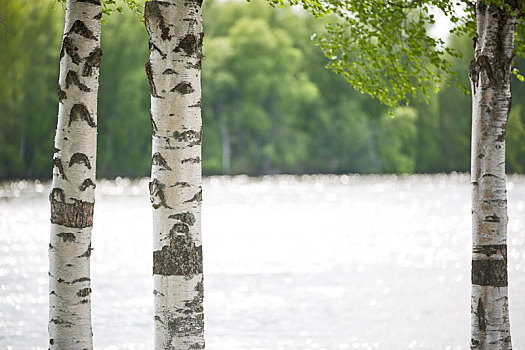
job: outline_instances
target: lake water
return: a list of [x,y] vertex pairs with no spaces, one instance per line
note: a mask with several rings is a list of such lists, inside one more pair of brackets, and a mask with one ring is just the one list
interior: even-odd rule
[[[425,176],[278,176],[258,178],[226,177],[209,178],[204,181],[203,222],[206,342],[209,349],[468,349],[470,338],[470,188],[468,175]],[[152,266],[151,209],[147,192],[147,180],[133,181],[118,179],[114,181],[101,180],[98,184],[93,235],[92,274],[92,297],[94,341],[96,349],[152,349]],[[49,205],[48,201],[49,185],[25,181],[0,184],[0,349],[47,349]],[[525,177],[509,177],[509,285],[512,336],[515,350],[525,348]]]

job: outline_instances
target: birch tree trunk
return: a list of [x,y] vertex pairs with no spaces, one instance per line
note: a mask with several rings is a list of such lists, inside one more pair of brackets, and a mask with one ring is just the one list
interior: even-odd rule
[[[472,145],[471,162],[473,246],[472,250],[471,349],[512,349],[508,308],[507,245],[507,209],[505,163],[505,142],[506,128],[512,102],[510,85],[511,65],[514,54],[514,39],[516,16],[493,4],[486,5],[485,0],[477,0],[476,8],[477,36],[475,46],[475,54],[469,70],[472,93]],[[515,1],[504,1],[514,10],[518,10],[522,6]]]
[[152,179],[149,185],[150,197],[153,208],[153,224],[154,244],[153,261],[155,316],[155,349],[204,349],[203,274],[201,232],[201,204],[202,198],[201,175],[201,151],[202,135],[200,78],[201,74],[202,47],[201,0],[176,0],[154,1],[145,3],[145,24],[149,36],[150,58],[145,67],[150,84],[151,104],[150,116],[152,125],[153,142],[152,157]]
[[68,0],[66,4],[65,26],[60,57],[60,74],[58,86],[59,107],[53,164],[53,182],[50,196],[51,212],[51,229],[49,251],[49,336],[49,349],[93,349],[92,340],[90,286],[91,231],[93,219],[96,162],[97,110],[97,101],[99,70],[102,53],[100,45],[101,0]]

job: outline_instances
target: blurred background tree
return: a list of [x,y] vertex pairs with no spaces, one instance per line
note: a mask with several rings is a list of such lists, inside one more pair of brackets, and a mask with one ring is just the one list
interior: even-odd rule
[[[328,62],[320,49],[309,40],[312,33],[322,33],[325,24],[296,9],[273,9],[263,0],[249,2],[206,0],[204,4],[205,31],[203,73],[203,170],[205,174],[330,173],[395,173],[468,171],[470,164],[470,97],[453,84],[441,86],[440,91],[430,97],[429,104],[413,100],[411,107],[396,108],[392,119],[385,107],[375,100],[354,90],[345,80],[325,68]],[[27,178],[50,179],[53,140],[58,105],[56,91],[63,10],[55,0],[1,0],[0,5],[0,179]],[[104,55],[101,70],[99,97],[99,138],[97,170],[99,177],[140,177],[149,175],[151,154],[148,82],[143,68],[148,56],[147,38],[144,27],[125,6],[122,14],[114,14],[103,27],[102,44]],[[525,121],[521,98],[525,92],[525,86],[516,81],[513,87],[514,107],[509,120],[507,154],[508,172],[525,172]],[[447,44],[464,54],[464,58],[455,60],[452,69],[464,85],[468,86],[467,68],[471,59],[472,41],[469,37],[450,37]],[[525,71],[525,62],[517,58],[515,65]]]

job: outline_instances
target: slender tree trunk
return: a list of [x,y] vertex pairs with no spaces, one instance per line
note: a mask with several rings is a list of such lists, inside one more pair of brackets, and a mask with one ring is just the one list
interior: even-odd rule
[[153,207],[153,224],[154,244],[153,261],[155,316],[155,349],[204,349],[203,277],[201,230],[201,204],[202,198],[201,175],[201,151],[202,135],[200,78],[201,74],[202,48],[201,0],[168,0],[145,2],[145,24],[149,35],[150,59],[146,64],[146,72],[150,83],[151,105],[150,115],[153,135],[152,179],[149,185],[151,202]]
[[59,107],[53,164],[53,182],[50,196],[51,208],[51,230],[49,250],[50,271],[49,322],[50,349],[92,349],[90,266],[91,242],[91,231],[93,219],[96,159],[97,111],[97,101],[99,69],[102,52],[100,48],[100,31],[101,5],[99,0],[68,0],[66,6],[65,26],[60,57],[60,74],[58,86]]
[[224,115],[224,102],[223,98],[219,98],[215,105],[214,111],[218,121],[221,136],[222,150],[222,166],[223,174],[231,174],[231,144],[229,131],[226,119]]
[[[473,250],[472,256],[471,349],[512,349],[508,308],[507,247],[507,209],[505,163],[505,142],[506,128],[512,102],[510,85],[511,65],[514,54],[514,38],[516,17],[493,4],[486,5],[485,0],[478,0],[476,6],[477,35],[475,47],[475,54],[469,70],[473,97],[472,124],[472,150],[471,159]],[[514,9],[518,9],[522,6],[514,1],[505,1]]]

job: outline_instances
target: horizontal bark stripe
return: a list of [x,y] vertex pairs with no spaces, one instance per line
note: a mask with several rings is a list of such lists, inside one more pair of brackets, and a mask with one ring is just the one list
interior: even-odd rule
[[58,225],[75,228],[82,228],[91,227],[93,223],[94,203],[81,201],[82,200],[76,200],[72,203],[61,202],[53,199],[51,201],[51,222]]
[[172,235],[169,246],[164,246],[161,250],[153,251],[153,274],[157,275],[172,276],[185,276],[190,277],[199,274],[203,272],[202,259],[202,246],[196,246],[190,235]]
[[496,245],[474,245],[473,248],[473,253],[476,254],[483,254],[487,256],[487,257],[494,254],[498,254],[502,255],[506,260],[507,256],[507,245],[505,244],[498,244]]
[[472,272],[471,276],[472,280],[472,284],[482,286],[504,287],[508,286],[507,265],[507,260],[472,260]]

